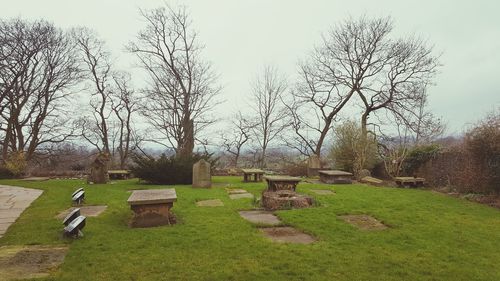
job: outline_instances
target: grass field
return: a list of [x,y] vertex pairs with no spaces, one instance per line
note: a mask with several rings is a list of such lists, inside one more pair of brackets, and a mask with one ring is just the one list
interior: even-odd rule
[[[136,180],[119,181],[106,185],[87,185],[79,180],[53,180],[42,182],[2,180],[0,184],[39,188],[45,191],[21,216],[0,240],[0,245],[48,245],[71,244],[63,265],[46,280],[455,280],[500,280],[500,210],[424,190],[368,187],[364,185],[317,185],[306,183],[299,184],[298,191],[312,195],[319,204],[313,208],[280,211],[276,213],[284,224],[292,226],[314,236],[318,241],[310,245],[274,243],[262,236],[255,225],[241,218],[236,211],[255,207],[252,199],[230,200],[224,188],[225,184],[244,189],[258,196],[264,188],[264,183],[241,183],[240,177],[214,177],[215,186],[210,189],[194,189],[189,186],[175,186],[178,200],[173,209],[178,221],[177,225],[143,229],[131,229],[126,225],[133,214],[126,202],[130,189],[166,188],[167,186],[140,185]],[[61,237],[62,224],[56,215],[71,206],[70,194],[79,186],[86,187],[86,205],[108,205],[108,209],[98,217],[88,217],[83,239],[69,240]],[[360,230],[337,217],[343,214],[368,214],[384,222],[390,229],[378,231]],[[224,202],[224,207],[196,207],[195,201],[217,198]],[[320,196],[310,192],[312,188],[335,189],[336,195]]]

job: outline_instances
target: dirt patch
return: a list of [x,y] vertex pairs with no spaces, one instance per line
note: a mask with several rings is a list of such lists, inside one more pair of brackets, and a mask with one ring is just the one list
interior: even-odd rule
[[381,230],[389,228],[384,224],[375,218],[367,215],[343,215],[338,217],[344,220],[344,221],[357,227],[364,230]]
[[72,207],[60,213],[55,217],[59,219],[64,219],[67,215],[75,209],[80,207],[80,211],[81,215],[88,217],[95,217],[99,215],[107,209],[107,205],[97,205],[93,206],[90,206]]
[[292,227],[271,227],[269,228],[261,228],[260,231],[264,233],[264,235],[272,240],[272,241],[282,243],[293,243],[308,244],[312,243],[316,241],[313,237],[298,230]]
[[47,276],[57,268],[63,261],[69,247],[63,246],[5,246],[0,248],[0,272],[1,280],[8,280],[32,278],[44,277]]
[[281,222],[278,217],[273,214],[273,213],[265,211],[255,210],[257,211],[241,211],[239,212],[240,216],[249,221],[253,223],[267,225],[277,225],[281,223]]
[[223,202],[219,199],[212,199],[210,200],[204,200],[196,202],[196,205],[200,207],[213,207],[224,206]]
[[331,190],[315,189],[311,189],[311,192],[315,193],[319,195],[330,195],[335,194],[335,192]]

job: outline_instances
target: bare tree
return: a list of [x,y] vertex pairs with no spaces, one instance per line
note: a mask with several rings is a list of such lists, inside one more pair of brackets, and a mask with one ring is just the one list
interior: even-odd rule
[[130,151],[134,149],[137,142],[134,141],[134,130],[132,122],[132,116],[138,109],[138,100],[135,95],[135,93],[130,84],[131,79],[130,74],[123,72],[118,72],[113,75],[113,79],[115,84],[115,90],[112,94],[112,109],[118,121],[118,128],[117,132],[118,136],[118,145],[114,146],[119,154],[119,161],[120,169],[124,169],[130,154]]
[[282,103],[283,95],[287,87],[287,82],[284,76],[279,73],[277,69],[271,66],[265,66],[261,75],[257,77],[253,83],[253,91],[251,103],[252,110],[256,117],[255,125],[252,129],[255,139],[258,144],[260,155],[258,159],[258,164],[261,168],[265,166],[265,155],[270,143],[284,130],[287,124],[284,120],[287,114],[285,108]]
[[256,125],[251,122],[250,118],[246,117],[240,112],[237,112],[231,119],[231,127],[229,133],[221,133],[222,145],[225,151],[233,156],[232,166],[237,167],[238,165],[238,161],[240,157],[242,150],[243,146],[251,139],[251,131]]
[[100,152],[110,153],[109,119],[112,112],[110,95],[112,90],[112,74],[110,54],[105,48],[105,43],[100,39],[96,33],[91,30],[84,28],[80,28],[74,31],[74,35],[81,53],[83,61],[86,67],[85,72],[91,97],[89,100],[89,104],[92,109],[92,117],[84,117],[82,129],[82,136]]
[[[368,120],[370,115],[381,109],[401,112],[414,109],[413,104],[418,103],[423,97],[411,89],[425,85],[434,77],[438,63],[437,57],[432,55],[432,48],[427,46],[422,40],[415,38],[393,40],[389,38],[392,28],[392,22],[390,18],[369,19],[362,17],[357,20],[350,19],[330,30],[323,38],[323,44],[315,50],[309,62],[301,65],[302,82],[294,93],[294,101],[289,106],[293,120],[292,124],[296,132],[295,146],[305,154],[311,153],[320,154],[322,145],[334,119],[355,93],[360,98],[363,109],[361,117],[362,140],[368,144]],[[313,118],[305,118],[301,111],[314,111]],[[364,163],[358,163],[358,170],[364,167]],[[312,140],[309,135],[318,136]],[[364,152],[360,151],[360,157]]]
[[2,156],[5,161],[11,152],[23,153],[26,160],[30,160],[38,149],[43,146],[62,142],[75,135],[71,125],[68,97],[72,94],[71,89],[80,81],[80,71],[77,54],[74,47],[74,43],[69,35],[53,25],[44,21],[29,22],[19,19],[15,19],[7,21],[0,21],[0,42],[2,42],[0,49],[0,92],[2,96],[1,125],[0,130],[1,134]]
[[146,22],[146,27],[138,34],[135,42],[131,42],[128,46],[128,50],[136,55],[149,76],[149,85],[144,91],[145,103],[141,112],[152,126],[158,130],[167,140],[160,143],[175,149],[177,155],[182,156],[190,155],[193,151],[195,137],[198,132],[214,121],[208,114],[214,105],[214,98],[221,89],[216,84],[217,76],[212,69],[211,64],[201,59],[201,52],[203,48],[198,42],[197,34],[191,27],[192,23],[185,7],[174,7],[168,6],[150,10],[141,10],[141,14]]

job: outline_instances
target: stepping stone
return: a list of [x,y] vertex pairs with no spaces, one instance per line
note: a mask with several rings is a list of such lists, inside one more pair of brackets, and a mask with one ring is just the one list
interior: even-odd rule
[[202,207],[213,207],[224,206],[223,202],[219,199],[210,199],[212,200],[207,200],[197,201],[196,204],[197,206]]
[[367,215],[343,215],[338,217],[344,220],[344,221],[357,227],[364,230],[381,230],[389,228],[381,222],[375,218]]
[[280,243],[291,243],[308,244],[312,243],[316,241],[313,237],[298,230],[292,227],[272,227],[268,228],[261,228],[260,230],[264,235],[272,240],[272,241]]
[[317,194],[320,195],[330,195],[335,194],[335,192],[331,190],[315,189],[311,189],[312,192]]
[[63,261],[68,250],[68,246],[43,246],[37,245],[35,246],[6,246],[0,247],[0,280],[7,280],[30,279],[34,278],[47,277],[51,272],[52,274]]
[[242,193],[238,194],[231,194],[229,195],[230,199],[235,200],[235,199],[250,198],[254,198],[254,195],[250,193]]
[[27,181],[46,181],[50,179],[50,177],[27,177],[29,178],[24,178],[20,180]]
[[241,211],[239,212],[240,216],[249,221],[253,223],[259,224],[270,225],[277,225],[281,224],[281,222],[278,217],[273,214],[273,213],[266,211],[262,211],[256,210],[258,211]]
[[228,194],[240,194],[249,193],[246,190],[242,189],[229,189],[227,190]]
[[55,217],[59,219],[64,219],[67,215],[75,209],[80,207],[80,211],[81,215],[88,217],[94,217],[98,216],[107,209],[107,205],[96,205],[94,206],[90,206],[72,207],[60,213]]

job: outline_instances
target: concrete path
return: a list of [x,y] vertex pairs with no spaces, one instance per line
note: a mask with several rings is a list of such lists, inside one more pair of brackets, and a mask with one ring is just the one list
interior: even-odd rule
[[10,226],[32,202],[40,196],[44,192],[41,190],[11,186],[0,185],[0,239]]

